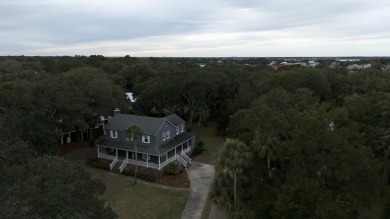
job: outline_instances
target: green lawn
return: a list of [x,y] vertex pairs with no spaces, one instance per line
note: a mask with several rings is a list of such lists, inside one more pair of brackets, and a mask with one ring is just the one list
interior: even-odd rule
[[199,126],[198,124],[194,124],[192,130],[192,132],[196,134],[198,139],[199,138],[204,141],[204,146],[202,147],[206,150],[201,154],[196,156],[193,160],[195,162],[205,163],[215,165],[216,167],[216,172],[220,171],[220,167],[218,163],[218,159],[219,155],[221,152],[223,147],[224,141],[223,137],[217,135],[217,124],[214,122],[209,122],[207,127]]
[[[196,162],[205,163],[215,165],[216,169],[216,175],[222,168],[218,162],[218,158],[223,148],[224,141],[223,137],[217,135],[217,124],[214,122],[209,122],[207,127],[199,126],[198,124],[194,124],[193,129],[193,133],[197,134],[197,138],[199,138],[204,141],[204,146],[202,147],[206,150],[203,153],[193,158],[193,161]],[[208,219],[212,206],[212,202],[209,195],[202,215],[202,219]]]
[[106,185],[106,190],[103,197],[111,206],[120,218],[143,218],[147,219],[154,218],[159,218],[163,219],[168,218],[180,218],[185,207],[190,192],[186,190],[172,190],[159,188],[141,183],[134,185],[132,179],[124,177],[118,175],[110,174],[106,171],[90,168],[89,169],[95,178],[102,180]]
[[[134,185],[132,179],[111,173],[107,171],[86,167],[92,173],[94,178],[100,179],[106,186],[106,190],[102,198],[107,201],[117,214],[122,218],[148,219],[153,218],[180,218],[187,202],[189,194],[189,190],[177,190],[165,189],[141,183]],[[96,156],[96,150],[91,148],[86,148],[71,152],[63,156],[65,159],[78,162],[84,162],[89,157]]]

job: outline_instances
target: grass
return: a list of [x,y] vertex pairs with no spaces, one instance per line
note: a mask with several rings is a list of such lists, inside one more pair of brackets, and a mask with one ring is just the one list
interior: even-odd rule
[[[133,184],[133,179],[114,174],[107,171],[86,167],[92,173],[94,178],[99,179],[106,185],[106,189],[102,197],[114,210],[119,216],[119,218],[133,218],[137,219],[162,218],[180,218],[187,202],[189,191],[185,190],[177,190],[165,189],[141,183]],[[87,158],[96,156],[97,152],[95,148],[83,148],[69,153],[63,156],[65,159],[77,162],[85,162]]]
[[134,185],[132,179],[112,174],[106,171],[90,168],[88,169],[92,172],[94,177],[104,182],[106,186],[106,190],[103,197],[110,205],[119,216],[119,218],[143,218],[147,219],[152,218],[180,218],[185,207],[189,195],[189,191],[183,190],[172,190],[160,188],[140,183]]
[[193,161],[196,162],[204,163],[214,165],[216,166],[216,170],[218,173],[221,169],[221,168],[218,163],[218,158],[222,150],[224,142],[224,138],[220,136],[217,135],[217,124],[214,122],[209,122],[207,127],[203,127],[198,125],[199,124],[194,124],[192,128],[193,130],[192,132],[196,134],[198,138],[204,141],[204,146],[202,147],[206,150],[203,153],[194,157]]
[[[218,163],[218,159],[221,152],[223,148],[224,141],[225,141],[223,137],[217,135],[217,124],[214,122],[209,122],[207,127],[199,126],[198,124],[194,124],[193,129],[193,133],[197,133],[197,137],[204,141],[204,146],[202,147],[206,150],[203,153],[193,158],[193,161],[196,162],[211,164],[215,166],[216,170],[216,175],[222,169],[221,165]],[[212,202],[209,194],[202,214],[202,219],[208,219],[212,206]]]

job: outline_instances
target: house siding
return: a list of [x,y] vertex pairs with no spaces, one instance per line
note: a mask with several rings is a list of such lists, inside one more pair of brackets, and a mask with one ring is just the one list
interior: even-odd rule
[[176,130],[175,126],[173,126],[170,122],[166,121],[164,123],[155,137],[155,142],[153,142],[157,145],[162,144],[162,143],[167,141],[167,138],[164,142],[162,139],[162,133],[165,132],[170,131],[170,139],[168,139],[168,141],[173,138],[176,134]]

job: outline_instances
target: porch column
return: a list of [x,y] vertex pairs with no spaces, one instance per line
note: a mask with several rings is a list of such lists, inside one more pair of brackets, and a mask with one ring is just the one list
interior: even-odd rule
[[176,145],[175,148],[175,159],[177,159],[177,158]]
[[158,162],[159,164],[158,168],[160,171],[160,162],[161,164],[160,159],[161,156],[159,154],[158,158]]
[[166,161],[168,161],[168,152],[164,155],[166,155]]
[[146,154],[146,158],[147,168],[148,166],[149,154]]
[[116,157],[118,157],[118,149],[116,149]]
[[126,149],[126,159],[128,163],[128,151]]
[[99,150],[100,146],[98,144],[97,148],[98,154],[98,159],[100,157],[100,153]]
[[181,144],[181,148],[182,150],[180,151],[183,151],[183,144]]

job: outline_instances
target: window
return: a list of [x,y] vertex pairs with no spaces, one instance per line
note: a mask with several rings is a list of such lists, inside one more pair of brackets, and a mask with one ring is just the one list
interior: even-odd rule
[[166,137],[166,133],[164,131],[162,134],[162,140],[165,141]]
[[145,143],[150,143],[150,136],[146,135],[143,135],[142,138],[142,142]]
[[118,136],[118,135],[117,131],[111,130],[110,129],[110,134],[111,138],[117,138]]
[[182,124],[181,127],[181,132],[185,131],[184,130],[184,124]]
[[168,140],[170,137],[170,132],[169,129],[166,133],[166,136]]
[[179,134],[180,130],[179,126],[177,126],[176,129],[176,134]]

